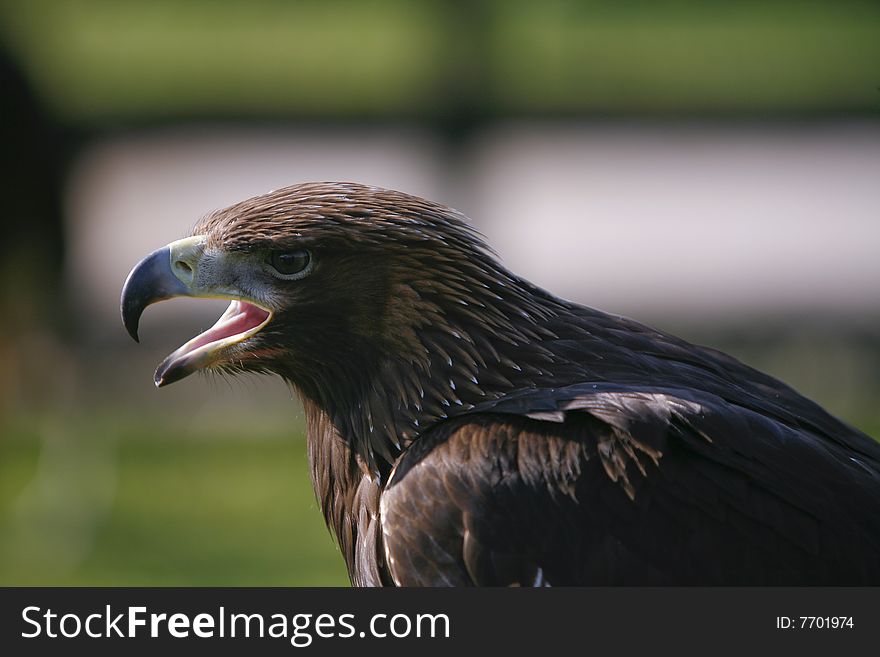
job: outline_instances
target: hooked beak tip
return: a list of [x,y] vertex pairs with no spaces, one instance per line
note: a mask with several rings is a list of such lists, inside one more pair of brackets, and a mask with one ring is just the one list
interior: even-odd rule
[[134,341],[139,342],[138,332],[139,320],[146,307],[161,300],[189,294],[189,290],[179,278],[175,276],[171,268],[171,249],[167,246],[155,251],[139,262],[128,275],[121,292],[120,307],[123,325]]

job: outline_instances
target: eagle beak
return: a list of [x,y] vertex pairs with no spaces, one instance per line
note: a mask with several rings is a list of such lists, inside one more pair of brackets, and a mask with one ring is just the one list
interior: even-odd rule
[[[223,354],[227,348],[252,336],[264,327],[272,317],[272,312],[233,290],[225,289],[214,281],[201,280],[206,276],[199,276],[199,266],[205,254],[205,236],[195,236],[174,242],[153,252],[136,265],[125,281],[121,297],[121,312],[123,325],[134,340],[138,342],[138,328],[139,320],[146,307],[157,302],[180,296],[232,299],[228,309],[212,327],[189,341],[170,355],[159,365],[154,377],[155,386],[160,387],[181,379],[197,370],[209,367],[223,360]],[[207,270],[216,271],[220,263],[215,260]]]

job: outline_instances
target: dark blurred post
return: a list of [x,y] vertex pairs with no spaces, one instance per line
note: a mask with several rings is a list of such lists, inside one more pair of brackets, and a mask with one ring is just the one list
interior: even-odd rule
[[2,112],[0,122],[0,188],[2,237],[0,241],[0,380],[0,409],[14,402],[21,390],[28,387],[31,376],[43,376],[53,370],[41,368],[54,340],[64,328],[66,316],[61,281],[64,253],[64,236],[62,216],[63,175],[66,157],[60,130],[44,111],[39,100],[9,51],[0,42],[0,93]]
[[468,182],[471,176],[472,159],[469,152],[472,139],[490,117],[493,105],[490,37],[492,14],[491,3],[484,0],[456,0],[436,3],[444,26],[445,58],[440,64],[432,119],[445,146],[445,164],[443,168],[449,178],[446,183],[452,196],[456,198],[466,198],[468,189],[473,187]]

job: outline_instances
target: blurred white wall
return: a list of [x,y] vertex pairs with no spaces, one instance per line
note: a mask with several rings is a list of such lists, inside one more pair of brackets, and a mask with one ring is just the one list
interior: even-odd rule
[[[554,126],[515,123],[491,129],[474,141],[462,171],[446,172],[443,146],[429,134],[415,130],[313,131],[222,130],[149,132],[95,143],[82,157],[69,184],[69,289],[83,320],[96,335],[123,339],[118,317],[118,295],[126,273],[145,253],[185,234],[202,214],[270,189],[305,180],[354,180],[395,188],[449,203],[468,213],[512,269],[552,291],[593,306],[630,315],[716,317],[783,312],[870,313],[880,309],[880,124],[724,126],[611,123],[606,125]],[[202,323],[214,320],[223,304],[174,302],[149,309],[144,325],[186,312]]]
[[724,319],[734,315],[777,315],[793,312],[860,314],[880,310],[880,124],[734,127],[640,124],[561,128],[513,124],[488,133],[478,146],[475,185],[481,196],[473,209],[497,249],[514,269],[536,283],[582,303],[627,315],[682,316]]

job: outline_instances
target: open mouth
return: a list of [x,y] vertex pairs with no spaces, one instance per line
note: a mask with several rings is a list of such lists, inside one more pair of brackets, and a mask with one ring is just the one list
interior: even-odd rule
[[221,360],[223,350],[232,345],[243,341],[254,335],[269,323],[273,312],[242,300],[233,300],[222,315],[213,326],[190,340],[166,358],[157,368],[154,379],[156,386],[160,387],[174,382],[197,370],[210,366]]

